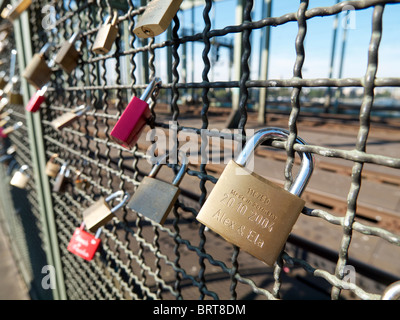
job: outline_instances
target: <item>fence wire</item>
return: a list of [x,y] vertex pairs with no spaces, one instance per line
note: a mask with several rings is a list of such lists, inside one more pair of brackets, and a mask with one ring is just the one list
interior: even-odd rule
[[[80,29],[81,33],[76,44],[82,55],[78,66],[70,75],[56,66],[40,113],[47,161],[56,152],[59,165],[69,160],[72,177],[63,193],[51,193],[67,299],[279,299],[290,280],[285,273],[285,267],[294,266],[312,277],[321,278],[332,300],[345,296],[358,299],[380,299],[383,287],[377,291],[358,283],[348,283],[344,273],[349,263],[349,251],[354,233],[378,237],[395,246],[400,246],[400,236],[393,232],[358,221],[356,217],[358,196],[360,191],[364,164],[370,163],[385,167],[400,168],[400,158],[368,153],[366,148],[376,87],[400,87],[400,78],[377,78],[379,45],[382,35],[382,19],[385,8],[399,2],[378,0],[340,2],[332,6],[309,8],[309,1],[300,1],[298,10],[281,16],[252,21],[253,0],[243,1],[243,23],[213,29],[210,15],[215,2],[206,0],[202,8],[203,30],[197,33],[183,32],[179,13],[175,16],[165,42],[154,37],[142,42],[133,32],[137,16],[143,13],[145,1],[51,1],[34,0],[28,10],[33,52],[38,52],[47,43],[53,43],[49,56],[54,56],[62,43]],[[172,120],[177,125],[177,132],[194,132],[200,137],[202,129],[212,129],[214,111],[211,96],[215,89],[240,90],[238,131],[232,134],[235,141],[245,141],[249,112],[250,91],[262,88],[290,88],[290,110],[286,127],[290,133],[287,143],[275,142],[272,146],[286,150],[284,174],[286,188],[291,185],[296,151],[310,152],[317,156],[352,161],[351,184],[347,199],[347,210],[343,216],[307,205],[301,215],[341,227],[342,233],[337,259],[329,267],[321,268],[296,253],[289,244],[275,266],[270,268],[226,242],[197,222],[195,218],[219,176],[204,163],[190,166],[182,184],[182,193],[163,227],[125,207],[117,211],[114,218],[102,229],[100,249],[93,261],[87,262],[69,252],[67,246],[74,231],[82,223],[82,211],[100,198],[122,189],[132,195],[143,178],[151,170],[146,151],[147,145],[140,142],[130,151],[111,140],[109,134],[132,96],[140,94],[150,79],[159,74],[162,67],[157,57],[166,55],[171,54],[170,78],[162,84],[158,98],[152,98],[154,120],[150,127],[167,130]],[[345,6],[351,6],[356,10],[373,8],[367,70],[362,78],[329,78],[307,79],[302,77],[303,66],[307,53],[304,46],[309,21],[318,17],[332,16],[341,13]],[[328,148],[311,143],[306,146],[295,144],[302,108],[301,91],[311,87],[334,88],[363,87],[363,99],[359,111],[359,126],[354,149]],[[296,57],[291,78],[256,80],[250,78],[251,31],[272,26],[277,28],[288,23],[298,23],[295,44]],[[211,81],[213,42],[240,33],[243,47],[240,80]],[[119,10],[119,33],[113,49],[107,55],[94,55],[91,50],[99,27],[112,10]],[[182,46],[192,43],[202,43],[201,81],[182,81]],[[71,125],[58,132],[51,125],[51,120],[81,104],[88,104],[92,108]],[[24,125],[22,129],[10,135],[10,140],[18,146],[16,158],[19,163],[30,163],[29,147],[24,141]],[[199,105],[191,109],[197,121],[186,121],[188,109],[180,103],[185,94],[199,93]],[[50,4],[56,11],[56,24],[54,29],[43,29],[43,8]],[[41,220],[35,193],[35,180],[30,180],[28,196],[37,220]],[[178,171],[180,165],[168,165],[160,176],[169,180]],[[73,182],[77,170],[88,183],[84,189],[76,188]],[[10,122],[24,121],[25,116],[21,108],[14,108]],[[214,135],[222,141],[227,136],[219,131]],[[51,188],[55,181],[50,179]]]

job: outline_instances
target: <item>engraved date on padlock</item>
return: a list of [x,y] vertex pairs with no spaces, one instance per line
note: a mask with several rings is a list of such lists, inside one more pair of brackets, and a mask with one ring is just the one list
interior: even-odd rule
[[[228,163],[198,215],[196,219],[232,243],[269,265],[273,265],[280,253],[306,201],[299,197],[304,189],[313,170],[312,154],[301,155],[303,161],[298,175],[289,192],[254,172],[249,170],[244,166],[250,153],[249,149],[268,139],[287,138],[287,132],[280,129],[266,129],[258,131],[249,141],[237,159]],[[297,143],[306,144],[299,137]]]

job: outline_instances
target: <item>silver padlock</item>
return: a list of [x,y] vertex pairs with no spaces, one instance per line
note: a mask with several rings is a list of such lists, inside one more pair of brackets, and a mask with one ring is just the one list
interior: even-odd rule
[[[114,213],[119,209],[124,206],[129,198],[129,194],[124,192],[120,190],[112,194],[106,198],[102,197],[92,205],[83,211],[83,219],[87,229],[93,232],[107,223],[114,217]],[[119,197],[122,199],[119,204],[112,208],[108,204],[109,202]]]
[[19,171],[16,172],[13,176],[10,182],[10,185],[17,187],[21,189],[25,189],[29,181],[30,177],[26,172],[26,171],[29,167],[28,165],[24,165],[20,167]]

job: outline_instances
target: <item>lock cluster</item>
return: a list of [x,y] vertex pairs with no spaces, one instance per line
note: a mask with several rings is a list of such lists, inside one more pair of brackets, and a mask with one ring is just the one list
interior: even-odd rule
[[[301,196],[313,172],[314,163],[312,153],[298,152],[302,161],[298,175],[288,191],[247,168],[246,164],[256,148],[262,143],[271,145],[275,141],[288,141],[289,131],[279,128],[265,128],[256,132],[246,143],[242,151],[236,159],[229,162],[202,206],[196,218],[199,222],[228,241],[269,265],[273,265],[278,258],[292,229],[304,207],[305,203]],[[156,178],[160,169],[171,155],[167,153],[163,155],[142,180],[132,195],[120,190],[96,200],[82,212],[83,220],[73,234],[67,249],[82,258],[89,261],[93,258],[99,246],[102,229],[114,218],[117,211],[124,207],[158,225],[163,225],[181,194],[180,185],[188,169],[189,161],[185,153],[179,152],[179,170],[171,183]],[[46,98],[46,94],[51,84],[54,70],[57,66],[70,75],[80,63],[82,56],[75,43],[82,37],[82,31],[76,30],[67,40],[60,44],[48,43],[39,52],[35,53],[21,75],[38,90],[25,107],[26,111],[33,113],[39,111]],[[135,146],[144,130],[152,121],[153,112],[150,100],[155,99],[162,86],[161,78],[154,77],[146,87],[140,97],[133,96],[118,119],[110,133],[110,139],[130,151]],[[152,0],[148,5],[135,26],[134,32],[136,36],[142,38],[155,37],[166,30],[181,5],[182,0]],[[53,154],[46,164],[45,171],[52,183],[52,193],[62,193],[67,190],[66,186],[72,183],[76,189],[85,190],[88,184],[80,169],[72,170],[69,162],[61,159],[58,154]],[[105,22],[99,27],[91,51],[95,54],[108,55],[118,36],[120,19],[117,12],[110,12]],[[0,100],[0,113],[8,104],[23,104],[23,99],[16,86],[19,80],[15,74],[16,50],[11,54],[11,64],[8,82],[4,77],[0,77],[0,89],[7,94]],[[91,106],[82,104],[54,119],[49,124],[58,132],[71,125],[91,110]],[[31,168],[22,164],[11,177],[10,184],[18,189],[25,189],[32,175]],[[29,6],[31,1],[21,1],[13,6],[8,5],[1,14],[4,19],[15,20]],[[20,127],[20,123],[8,128],[6,124],[11,110],[0,114],[0,135],[3,140],[7,139],[8,135]],[[3,150],[2,162],[12,164],[15,145]],[[298,136],[295,143],[303,146],[307,143]],[[49,54],[56,46],[59,50],[53,55]]]

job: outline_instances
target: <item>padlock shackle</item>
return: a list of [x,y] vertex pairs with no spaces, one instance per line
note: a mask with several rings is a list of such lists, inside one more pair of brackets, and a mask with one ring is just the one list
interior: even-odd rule
[[83,115],[85,113],[91,109],[91,106],[89,106],[81,105],[77,107],[73,112],[79,117]]
[[52,44],[53,43],[46,43],[41,49],[39,53],[40,53],[40,54],[45,56],[48,52]]
[[115,213],[118,210],[125,205],[128,200],[130,195],[127,193],[121,190],[115,192],[106,198],[105,197],[105,202],[107,202],[107,203],[114,199],[118,197],[122,197],[120,203],[111,209],[111,213]]
[[[248,160],[253,153],[257,146],[268,140],[287,140],[289,135],[288,131],[284,129],[271,127],[259,130],[247,141],[242,151],[235,160],[238,165],[245,166]],[[306,186],[310,178],[313,171],[314,165],[314,158],[312,154],[307,152],[298,152],[301,159],[301,164],[300,169],[297,176],[289,189],[289,192],[299,197],[300,197]],[[297,137],[295,143],[306,145],[306,142],[299,137]]]
[[[180,169],[177,174],[172,183],[172,185],[177,186],[178,186],[183,178],[183,177],[186,172],[188,164],[188,158],[187,158],[185,153],[179,150],[179,154],[182,154],[182,164]],[[162,162],[170,157],[168,152],[161,157],[153,167],[148,176],[154,179],[163,164]]]
[[80,30],[77,31],[72,35],[68,41],[70,44],[74,44],[77,40],[79,35],[80,35]]
[[151,96],[154,91],[155,90],[159,88],[159,87],[162,83],[161,79],[159,77],[155,77],[149,84],[146,88],[142,95],[140,96],[140,100],[147,102],[151,97]]
[[19,172],[21,172],[21,173],[29,169],[29,166],[25,164],[23,165],[19,168]]
[[59,174],[65,174],[65,172],[69,163],[69,161],[67,161],[63,163],[60,169]]
[[399,300],[400,298],[400,281],[397,281],[393,283],[386,288],[382,295],[381,300]]

